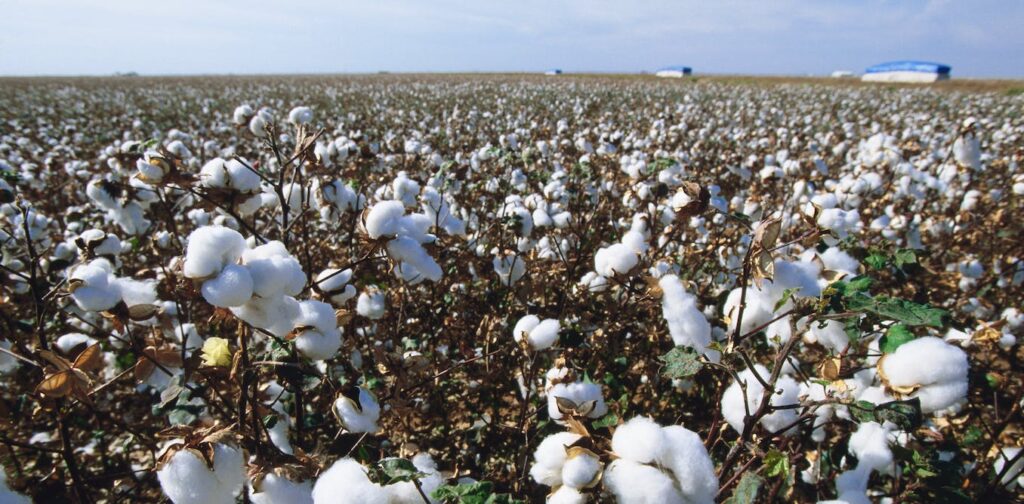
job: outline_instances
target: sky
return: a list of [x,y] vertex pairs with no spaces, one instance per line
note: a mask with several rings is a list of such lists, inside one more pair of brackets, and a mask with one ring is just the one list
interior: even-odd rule
[[955,77],[1024,77],[1024,1],[1018,0],[647,0],[290,0],[0,0],[0,75],[99,75],[133,71],[144,75],[161,74],[352,73],[377,72],[535,72],[557,67],[567,72],[641,72],[669,65],[691,65],[696,73],[723,74],[820,75],[841,69],[859,72],[871,64],[898,59],[920,59],[950,64]]

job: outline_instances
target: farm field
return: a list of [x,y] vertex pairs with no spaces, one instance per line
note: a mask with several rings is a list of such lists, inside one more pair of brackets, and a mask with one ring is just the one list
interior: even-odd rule
[[276,76],[0,78],[0,420],[0,502],[413,503],[1009,502],[1024,499],[1024,377],[1021,373],[1024,291],[1024,81],[949,81],[930,86],[871,85],[848,80],[726,76],[673,79],[625,75],[385,74]]

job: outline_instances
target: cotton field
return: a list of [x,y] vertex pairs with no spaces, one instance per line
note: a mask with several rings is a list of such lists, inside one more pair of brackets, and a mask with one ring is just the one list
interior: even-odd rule
[[1024,387],[1018,338],[1024,336],[1024,224],[1024,97],[991,90],[870,86],[848,82],[688,80],[603,76],[380,76],[63,79],[0,80],[0,424],[0,502],[171,502],[175,504],[500,503],[1004,502],[1024,499]]

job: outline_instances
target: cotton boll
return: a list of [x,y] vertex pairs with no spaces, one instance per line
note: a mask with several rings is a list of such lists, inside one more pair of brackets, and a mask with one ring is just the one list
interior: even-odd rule
[[922,412],[931,413],[949,409],[958,409],[966,399],[968,384],[967,378],[969,367],[967,356],[961,349],[935,337],[922,337],[903,344],[896,351],[882,359],[879,368],[887,380],[887,385],[894,387],[920,387],[909,396],[920,398]]
[[[1024,456],[1014,462],[1012,466],[1007,470],[1000,481],[1010,492],[1014,491],[1019,487],[1024,487],[1024,474],[1021,473],[1024,471]],[[1017,456],[1020,452],[1022,448],[1018,447],[1004,447],[998,453],[994,466],[994,470],[997,475],[1002,474],[1006,467],[1007,462]]]
[[[743,391],[739,383],[734,381],[726,390],[722,397],[721,404],[723,415],[728,423],[738,432],[743,432],[745,414],[749,411],[752,415],[759,408],[764,388],[751,371],[747,369],[739,373],[739,378],[746,383],[746,400],[747,406],[744,406],[744,396]],[[798,383],[790,377],[783,375],[778,380],[776,384],[777,392],[769,397],[769,404],[776,406],[790,406],[798,403],[800,388]],[[766,429],[772,432],[777,432],[783,428],[792,427],[785,434],[794,434],[793,424],[798,418],[797,410],[793,408],[786,408],[777,410],[761,419],[760,423]],[[770,372],[758,363],[755,368],[762,379],[769,380]]]
[[288,113],[288,121],[296,125],[307,124],[311,122],[313,118],[313,112],[311,108],[306,106],[300,106],[294,108]]
[[662,313],[669,327],[669,331],[676,346],[686,346],[704,354],[711,341],[711,326],[700,310],[696,306],[696,297],[684,291],[682,283],[676,275],[665,275],[659,281],[659,285],[662,290]]
[[[288,431],[288,420],[279,416],[277,421],[273,427],[267,429],[268,434],[272,443],[283,453],[291,455],[294,452],[291,446]],[[277,407],[280,403],[275,404]]]
[[356,295],[356,287],[348,283],[352,280],[353,273],[351,269],[347,269],[342,271],[334,268],[328,268],[319,274],[316,278],[315,286],[336,306],[345,304],[350,299]]
[[849,345],[849,337],[842,322],[834,320],[828,320],[823,323],[817,321],[809,323],[809,327],[804,339],[809,342],[820,344],[835,354],[843,353]]
[[241,450],[237,448],[218,443],[214,445],[213,469],[208,468],[205,461],[188,450],[180,450],[156,473],[165,494],[176,504],[232,504],[241,491],[245,476],[245,468]]
[[521,256],[508,253],[506,253],[502,256],[495,256],[492,262],[493,267],[500,280],[502,285],[509,286],[513,285],[525,275],[526,269],[525,258]]
[[[418,480],[423,493],[429,496],[435,490],[445,481],[438,470],[436,464],[429,454],[419,453],[410,460],[416,469],[425,475]],[[391,504],[419,504],[424,502],[419,490],[413,482],[407,481],[386,486],[385,489],[391,494]],[[431,502],[437,502],[432,499]]]
[[344,458],[338,460],[328,469],[321,474],[313,487],[312,496],[314,504],[390,504],[390,495],[384,488],[370,481],[366,473],[366,469],[358,462],[349,458]]
[[618,459],[611,463],[604,473],[603,480],[605,488],[613,494],[619,504],[682,504],[686,502],[674,484],[673,479],[657,468],[625,459]]
[[375,289],[370,289],[360,294],[357,303],[356,312],[360,315],[373,320],[379,319],[383,317],[386,309],[385,302],[385,297],[383,293]]
[[548,504],[586,504],[587,500],[587,496],[579,491],[578,489],[567,486],[562,486],[556,491],[548,496],[546,502]]
[[80,309],[87,311],[103,311],[114,307],[121,299],[121,293],[115,278],[111,273],[111,266],[105,259],[97,259],[91,262],[75,268],[71,273],[69,281],[69,289],[72,298]]
[[353,399],[341,394],[336,400],[334,405],[335,411],[344,427],[351,433],[376,433],[379,429],[377,422],[379,418],[381,409],[379,403],[366,389],[360,387],[357,389],[358,395],[358,405]]
[[282,294],[294,296],[299,294],[304,288],[306,281],[306,277],[299,262],[290,255],[282,243],[278,241],[273,241],[245,251],[242,256],[243,264],[249,269],[253,280],[253,293],[261,297],[271,297]]
[[695,504],[710,504],[714,502],[718,491],[718,482],[713,462],[708,453],[700,436],[682,426],[666,426],[662,430],[665,443],[657,460],[658,464],[672,471],[680,491],[688,502]]
[[537,483],[552,487],[562,485],[562,468],[567,458],[567,448],[577,442],[582,436],[569,432],[561,432],[546,437],[538,446],[534,452],[534,463],[530,470],[530,475]]
[[401,236],[387,243],[388,253],[394,260],[407,263],[414,267],[424,278],[436,282],[440,280],[443,274],[441,268],[436,262],[416,240],[403,236]]
[[64,355],[70,355],[75,350],[83,350],[87,347],[97,342],[95,339],[87,335],[80,333],[69,333],[61,336],[54,342],[54,346]]
[[299,303],[300,313],[293,323],[299,332],[295,340],[296,349],[306,358],[317,361],[330,359],[334,357],[341,345],[341,333],[337,326],[336,315],[331,305],[319,301],[307,300]]
[[533,315],[527,315],[520,319],[513,329],[513,334],[515,341],[519,342],[525,339],[533,350],[544,350],[551,347],[558,340],[558,334],[560,329],[558,320],[554,319],[547,319],[542,321],[537,317]]
[[591,486],[601,469],[602,465],[598,457],[594,454],[586,450],[578,449],[569,456],[562,467],[562,485],[574,488],[585,488]]
[[599,274],[606,277],[611,277],[617,274],[626,274],[638,264],[639,258],[635,251],[626,244],[618,243],[605,248],[600,249],[595,255],[595,271]]
[[605,415],[609,409],[605,403],[600,385],[592,383],[576,382],[568,384],[559,383],[551,387],[547,393],[549,417],[559,423],[563,423],[563,416],[558,407],[556,398],[560,397],[571,400],[578,405],[591,401],[595,402],[594,407],[585,415],[590,418],[599,418]]
[[250,488],[249,498],[253,504],[314,504],[312,495],[313,481],[294,482],[286,478],[269,472],[261,481],[258,492],[255,488]]
[[216,307],[232,307],[239,306],[245,303],[253,296],[253,280],[248,268],[234,263],[224,268],[218,276],[204,282],[201,288],[201,292],[205,300]]
[[183,270],[184,275],[188,278],[203,279],[215,276],[225,267],[238,261],[247,247],[244,237],[235,230],[220,226],[205,226],[197,229],[189,235]]
[[254,297],[241,306],[230,308],[231,312],[244,321],[256,327],[266,330],[279,337],[283,337],[294,329],[293,321],[299,316],[300,312],[299,302],[290,296],[277,296],[265,298]]
[[113,277],[112,282],[120,293],[123,302],[129,307],[137,305],[149,304],[153,304],[157,302],[157,297],[156,288],[157,282],[154,280],[136,280],[129,278],[121,278]]
[[858,459],[858,468],[866,468],[876,471],[881,471],[890,465],[893,460],[893,455],[889,445],[889,431],[877,422],[860,422],[857,431],[849,438],[849,449]]
[[393,236],[398,234],[401,230],[401,218],[405,213],[405,206],[399,201],[390,200],[378,203],[371,208],[365,219],[365,227],[370,238],[375,239],[385,236]]
[[635,417],[617,428],[614,433],[612,440],[612,450],[621,458],[635,462],[648,463],[655,461],[663,448],[665,441],[661,426],[648,417]]
[[0,503],[7,504],[31,504],[31,500],[28,497],[10,490],[7,484],[7,477],[5,471],[0,467]]

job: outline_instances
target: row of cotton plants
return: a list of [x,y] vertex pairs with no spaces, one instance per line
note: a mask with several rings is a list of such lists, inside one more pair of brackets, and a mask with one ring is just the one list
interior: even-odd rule
[[1018,211],[1024,210],[1022,98],[988,93],[809,85],[726,84],[603,78],[367,76],[0,82],[0,502],[346,503],[607,502],[611,503],[1009,501],[1022,498],[1024,380],[1020,377],[1024,260]]

